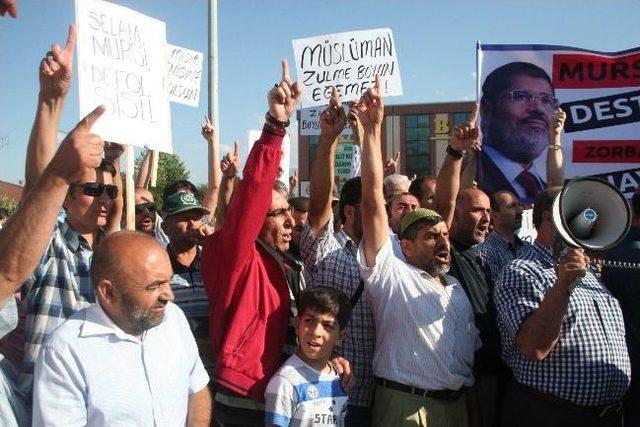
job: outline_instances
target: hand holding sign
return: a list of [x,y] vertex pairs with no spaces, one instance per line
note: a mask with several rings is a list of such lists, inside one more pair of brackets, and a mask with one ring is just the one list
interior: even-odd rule
[[87,170],[96,168],[101,165],[103,152],[104,143],[100,136],[90,133],[93,125],[102,115],[106,108],[102,105],[95,109],[77,124],[75,128],[66,136],[52,160],[49,166],[54,174],[63,179],[69,184],[74,182],[83,177]]
[[472,149],[478,152],[481,148],[479,129],[477,125],[478,109],[477,104],[473,104],[470,121],[456,126],[453,131],[450,142],[451,147],[455,150],[463,152],[468,149]]
[[76,29],[75,25],[69,25],[68,38],[64,50],[57,44],[52,45],[51,51],[47,52],[47,56],[41,60],[39,75],[40,83],[40,95],[48,99],[55,98],[62,98],[69,92],[72,83],[73,67],[73,60],[76,38]]
[[288,122],[289,118],[296,108],[297,102],[301,93],[301,88],[298,82],[293,83],[290,77],[288,64],[286,60],[282,58],[282,77],[280,83],[268,92],[269,113],[273,119],[283,123]]
[[346,116],[342,107],[338,93],[335,87],[333,87],[329,106],[322,112],[320,119],[321,135],[324,135],[333,141],[336,141],[343,129],[346,122]]
[[357,111],[358,117],[363,127],[364,133],[371,133],[382,125],[384,114],[384,105],[382,95],[383,79],[379,76],[377,76],[375,86],[362,95],[358,103],[354,105],[354,110]]

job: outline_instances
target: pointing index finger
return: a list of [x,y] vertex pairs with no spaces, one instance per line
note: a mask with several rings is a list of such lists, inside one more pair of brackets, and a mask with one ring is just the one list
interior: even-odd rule
[[469,124],[473,127],[476,125],[478,116],[478,104],[476,103],[474,103],[472,107],[472,110],[470,116]]
[[75,46],[77,34],[77,32],[75,24],[71,24],[69,27],[68,36],[67,43],[66,41],[65,51],[71,53],[73,53]]
[[290,83],[291,81],[289,70],[289,66],[287,60],[283,58],[281,61],[282,67],[282,81]]
[[236,141],[238,140],[234,141],[234,156],[238,157],[239,153],[238,141]]
[[92,127],[95,123],[102,115],[105,111],[105,105],[99,105],[79,122],[74,129],[74,131],[86,131],[86,132],[90,131]]

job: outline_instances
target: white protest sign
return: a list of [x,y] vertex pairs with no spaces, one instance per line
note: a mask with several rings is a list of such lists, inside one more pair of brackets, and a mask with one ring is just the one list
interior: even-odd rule
[[[326,106],[320,106],[301,109],[300,118],[300,135],[306,136],[315,135],[320,135],[320,115],[326,108]],[[351,129],[347,121],[340,135],[351,135]],[[347,115],[349,110],[347,105],[343,105],[343,106]]]
[[93,127],[93,131],[106,140],[128,145],[142,146],[165,152],[171,152],[171,126],[169,102],[165,82],[167,62],[166,51],[166,29],[164,23],[119,5],[99,0],[76,0],[77,43],[80,116],[84,116],[101,104],[105,105],[107,111]]
[[335,175],[339,182],[343,183],[349,179],[360,175],[360,165],[361,161],[360,148],[355,144],[348,142],[344,143],[341,143],[337,146],[335,156]]
[[301,102],[302,107],[310,107],[328,104],[331,94],[331,87],[335,86],[343,101],[357,101],[363,93],[375,85],[375,78],[378,74],[384,78],[383,96],[402,95],[402,86],[392,31],[387,28],[370,30],[338,33],[302,39],[293,40],[293,44],[298,80],[303,87]]
[[170,101],[192,106],[197,107],[199,102],[203,61],[203,54],[200,52],[169,44],[167,44],[168,78],[168,88]]
[[[282,156],[279,167],[282,171],[282,175],[276,179],[284,183],[287,188],[289,188],[289,176],[290,170],[289,171],[290,164],[291,142],[288,132],[283,138],[281,149],[282,151]],[[263,131],[260,130],[248,130],[248,147],[251,149],[255,143],[260,137]]]

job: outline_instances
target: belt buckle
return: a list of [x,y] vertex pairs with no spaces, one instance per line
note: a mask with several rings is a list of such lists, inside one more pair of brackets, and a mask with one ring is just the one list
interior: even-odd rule
[[621,402],[616,402],[618,403],[614,403],[604,406],[598,415],[598,418],[602,418],[606,416],[611,412],[614,412],[619,410],[621,406]]

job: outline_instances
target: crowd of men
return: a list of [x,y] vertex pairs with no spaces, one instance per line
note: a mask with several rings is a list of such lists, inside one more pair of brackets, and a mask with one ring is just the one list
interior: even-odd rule
[[[54,45],[41,62],[37,110],[27,152],[24,195],[17,210],[0,230],[0,421],[1,425],[79,425],[256,426],[261,425],[436,426],[640,426],[639,335],[637,272],[614,268],[594,269],[587,254],[577,248],[558,252],[551,208],[562,182],[560,141],[564,116],[545,77],[519,65],[478,107],[500,125],[500,132],[486,131],[493,147],[530,142],[538,151],[541,139],[549,147],[545,185],[506,189],[466,180],[461,166],[466,155],[484,156],[475,108],[468,122],[454,128],[439,175],[411,179],[396,173],[397,158],[385,164],[381,151],[384,104],[381,77],[345,115],[337,90],[320,118],[321,131],[311,175],[310,195],[293,197],[279,170],[282,143],[301,92],[283,59],[281,80],[270,90],[264,126],[247,159],[241,177],[237,149],[220,159],[216,132],[207,117],[201,127],[208,151],[209,182],[204,195],[189,181],[173,182],[163,190],[163,204],[158,206],[148,188],[148,158],[139,172],[135,194],[136,231],[120,231],[124,202],[119,170],[120,147],[106,143],[90,129],[105,111],[101,105],[78,123],[56,150],[56,128],[72,79],[75,27],[71,25],[66,47]],[[346,181],[335,198],[335,155],[340,133],[348,122],[361,149],[361,176]],[[640,256],[640,191],[633,198],[634,221],[630,235],[608,256],[629,261]],[[532,196],[536,241],[530,245],[518,237],[524,206]],[[514,92],[534,92],[528,99],[515,99]]]

